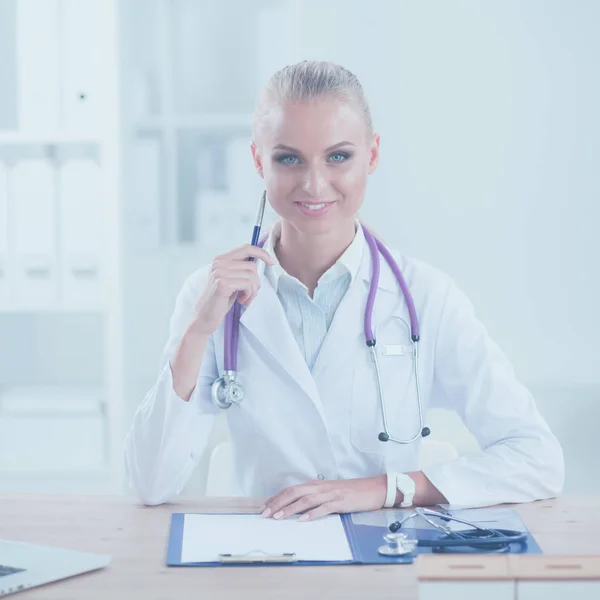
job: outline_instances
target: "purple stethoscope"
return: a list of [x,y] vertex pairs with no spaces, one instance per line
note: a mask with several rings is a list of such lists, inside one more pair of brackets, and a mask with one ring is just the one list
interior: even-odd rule
[[[418,369],[418,358],[419,326],[413,300],[400,269],[388,249],[361,224],[362,229],[371,254],[372,262],[372,274],[364,318],[364,329],[366,344],[369,349],[376,372],[378,392],[384,430],[378,435],[378,439],[383,442],[391,441],[401,444],[409,444],[430,434],[430,429],[424,426]],[[383,389],[376,349],[376,341],[372,328],[373,309],[380,276],[380,252],[386,260],[400,287],[409,311],[413,369],[416,385],[419,420],[419,430],[411,439],[402,440],[391,435],[388,426],[386,414]],[[215,405],[223,410],[229,408],[234,404],[240,404],[244,397],[244,389],[237,380],[237,356],[241,305],[236,300],[225,317],[224,332],[224,371],[222,376],[215,380],[212,386],[212,398]],[[259,240],[266,202],[266,192],[263,192],[259,206],[253,232],[251,244],[262,248],[265,240]],[[255,260],[250,256],[249,261]]]

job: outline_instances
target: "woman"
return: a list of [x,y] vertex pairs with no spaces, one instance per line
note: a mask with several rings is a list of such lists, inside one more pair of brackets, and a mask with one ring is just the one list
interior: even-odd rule
[[389,435],[415,443],[402,444],[380,440],[383,422],[374,365],[365,342],[364,316],[372,273],[372,256],[356,217],[365,196],[368,175],[375,171],[379,157],[379,136],[373,132],[369,109],[360,84],[352,72],[331,63],[305,61],[279,71],[270,80],[256,110],[251,153],[270,202],[280,217],[262,249],[248,245],[216,257],[211,265],[189,276],[177,298],[161,373],[137,411],[126,442],[126,459],[130,480],[146,505],[165,502],[181,491],[202,455],[217,409],[211,399],[211,386],[224,370],[224,319],[236,296],[242,305],[237,368],[246,397],[226,411],[234,456],[233,492],[243,495],[266,497],[262,515],[279,519],[302,513],[303,520],[327,514],[379,509],[385,505],[430,505],[443,502],[464,506],[483,506],[506,502],[524,502],[558,495],[563,485],[563,458],[560,446],[537,411],[531,395],[516,379],[511,365],[476,318],[471,304],[449,277],[421,261],[393,252],[413,299],[420,328],[418,375],[424,417],[431,406],[456,410],[482,447],[480,451],[419,472],[417,465],[421,429],[410,333],[410,310],[391,269],[383,259],[372,318]]

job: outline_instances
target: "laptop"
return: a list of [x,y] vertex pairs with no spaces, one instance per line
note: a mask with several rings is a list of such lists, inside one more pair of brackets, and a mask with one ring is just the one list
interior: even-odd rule
[[12,541],[0,540],[0,596],[11,594],[30,588],[98,569],[106,567],[111,562],[111,556],[87,553],[51,547]]

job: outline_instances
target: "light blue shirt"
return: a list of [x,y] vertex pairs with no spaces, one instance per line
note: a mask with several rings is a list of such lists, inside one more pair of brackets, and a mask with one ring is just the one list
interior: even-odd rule
[[274,251],[278,238],[277,228],[274,228],[265,245],[265,249],[275,261],[274,265],[265,267],[265,275],[276,291],[285,313],[293,335],[296,340],[310,370],[312,369],[338,306],[359,271],[366,242],[361,227],[357,225],[357,230],[354,240],[334,265],[321,276],[314,291],[314,298],[310,297],[306,286],[297,279],[286,272],[281,266]]

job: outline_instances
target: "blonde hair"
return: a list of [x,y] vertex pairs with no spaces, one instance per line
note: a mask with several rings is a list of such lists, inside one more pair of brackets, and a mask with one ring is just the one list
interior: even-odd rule
[[369,133],[373,133],[373,127],[371,113],[362,85],[354,74],[343,66],[327,61],[304,60],[298,63],[287,66],[273,74],[267,83],[261,94],[254,113],[253,124],[253,140],[257,140],[258,128],[261,121],[273,105],[284,101],[301,102],[310,102],[322,97],[335,97],[355,103],[364,118]]

